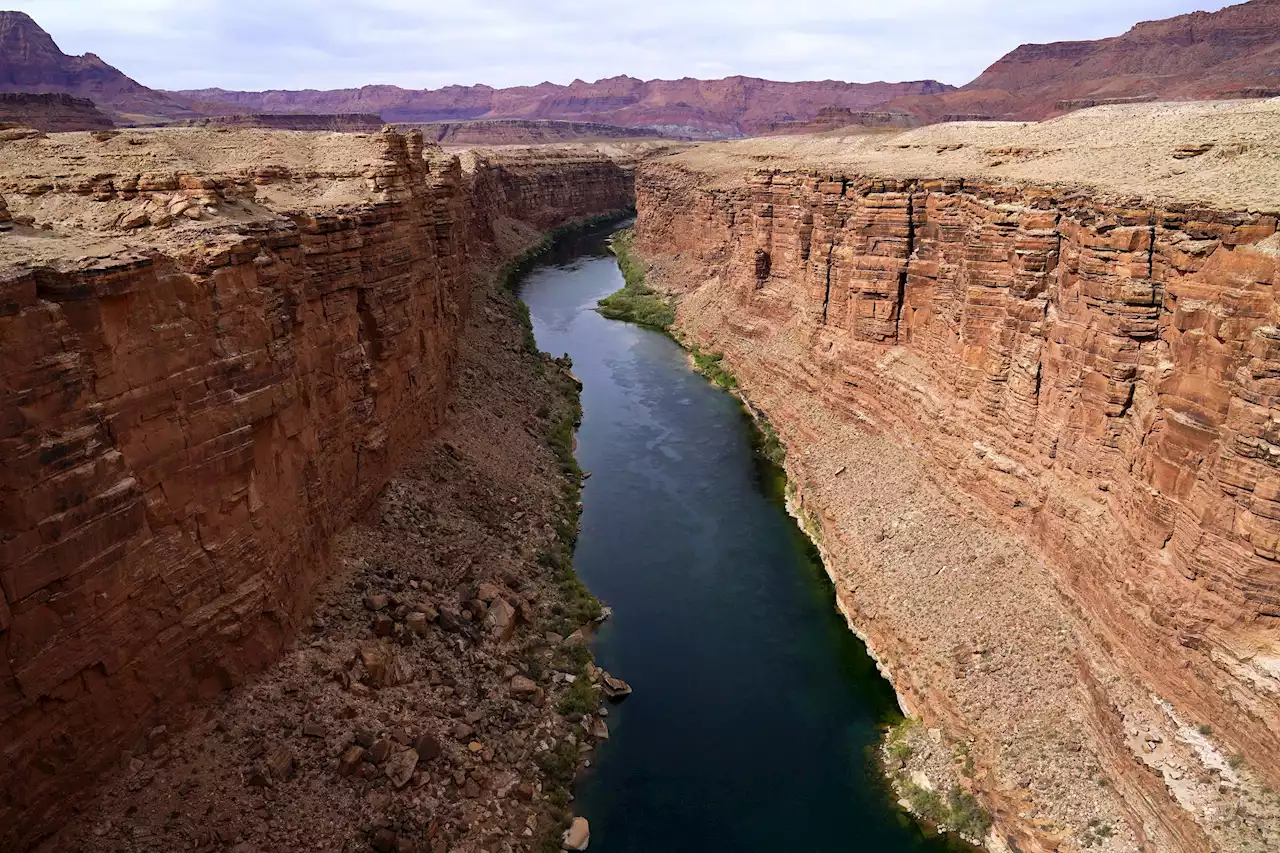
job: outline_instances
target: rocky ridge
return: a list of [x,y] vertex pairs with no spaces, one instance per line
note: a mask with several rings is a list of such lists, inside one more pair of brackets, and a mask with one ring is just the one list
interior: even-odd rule
[[[4,846],[24,845],[65,817],[80,792],[125,752],[151,753],[141,736],[160,727],[179,732],[207,701],[244,682],[277,658],[309,620],[314,591],[331,572],[334,536],[367,509],[426,436],[438,434],[448,420],[453,372],[474,282],[566,220],[627,207],[633,195],[629,167],[594,151],[489,154],[463,164],[413,135],[176,129],[24,138],[0,147],[0,189],[8,232],[0,251],[0,324],[5,342],[0,382],[0,515],[4,532],[0,545],[0,749],[12,768],[0,794]],[[412,579],[444,587],[419,564]],[[436,553],[451,573],[459,565]]]
[[71,56],[64,54],[49,35],[27,14],[17,11],[0,11],[0,92],[17,93],[64,93],[93,100],[102,110],[123,123],[194,115],[192,111],[168,95],[141,85],[95,55]]
[[1198,100],[1232,98],[1268,98],[1280,95],[1280,85],[1275,82],[1275,64],[1280,45],[1280,4],[1274,0],[1252,0],[1211,12],[1199,11],[1166,19],[1139,23],[1122,35],[1101,40],[1022,45],[993,64],[976,79],[952,92],[902,98],[888,102],[881,109],[907,111],[926,121],[938,121],[959,114],[988,119],[1040,120],[1065,111],[1094,105],[1152,100]]
[[635,248],[655,266],[651,280],[682,294],[676,326],[704,352],[717,352],[784,439],[797,508],[820,540],[842,609],[882,662],[907,707],[940,735],[918,758],[950,776],[933,782],[979,792],[997,820],[989,845],[1024,850],[1269,850],[1280,838],[1275,707],[1279,573],[1270,545],[1269,344],[1275,314],[1277,193],[1269,168],[1280,111],[1274,105],[1102,107],[1039,126],[942,125],[876,139],[780,139],[707,146],[640,167]]
[[654,128],[668,134],[710,138],[753,134],[760,125],[790,117],[804,121],[826,106],[864,109],[904,95],[943,93],[953,88],[932,80],[897,83],[848,83],[836,81],[781,82],[738,76],[715,80],[680,79],[642,81],[625,75],[591,82],[577,80],[566,86],[549,83],[500,89],[484,86],[451,86],[436,90],[410,90],[392,86],[370,86],[345,90],[240,92],[211,89],[169,93],[203,112],[235,111],[272,112],[336,112],[378,109],[387,123],[415,123],[485,119],[559,120]]

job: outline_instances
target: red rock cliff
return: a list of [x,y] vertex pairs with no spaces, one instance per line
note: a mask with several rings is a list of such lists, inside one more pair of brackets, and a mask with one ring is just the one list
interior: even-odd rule
[[[723,158],[653,161],[639,170],[637,247],[669,287],[684,292],[678,323],[700,347],[717,349],[787,440],[799,499],[820,521],[842,605],[885,661],[909,707],[976,740],[1000,826],[1025,849],[1049,849],[1107,810],[1088,774],[1101,767],[1124,801],[1113,807],[1135,828],[1133,839],[1161,850],[1264,849],[1243,836],[1221,835],[1183,783],[1185,769],[1169,771],[1141,735],[1158,718],[1178,721],[1167,741],[1195,741],[1192,720],[1272,786],[1280,782],[1280,622],[1280,433],[1277,214],[1179,202],[1149,203],[1078,187],[1055,189],[985,177],[902,176],[906,166],[852,170],[755,167],[755,148],[725,146]],[[939,481],[948,495],[977,498],[990,525],[974,527],[972,508],[936,528],[893,487],[895,458],[924,472],[904,492]],[[1005,543],[1001,529],[1023,536],[1039,550],[1034,561]],[[924,527],[900,554],[892,534],[913,523]],[[868,432],[889,440],[877,453],[853,454]],[[911,146],[908,133],[885,147],[885,165]],[[1234,789],[1239,780],[1224,766],[1204,777]],[[1275,814],[1262,823],[1274,841]]]
[[[449,376],[467,291],[462,281],[542,229],[632,204],[631,174],[599,155],[542,159],[528,155],[512,170],[488,161],[467,173],[416,134],[315,137],[237,131],[245,145],[269,143],[291,153],[317,145],[308,164],[274,165],[271,153],[247,154],[244,170],[200,175],[185,167],[98,187],[96,210],[150,203],[152,228],[105,214],[116,230],[86,248],[84,230],[16,228],[0,279],[0,754],[9,768],[0,791],[0,848],[21,847],[63,815],[74,793],[155,725],[180,720],[184,709],[241,681],[274,658],[308,609],[310,590],[327,569],[330,536],[370,502],[415,443],[439,426],[449,400]],[[3,191],[41,221],[85,196],[64,183],[56,190],[29,175],[67,149],[84,152],[97,143],[84,139],[24,140]],[[206,131],[160,131],[104,144],[116,163],[138,148],[191,151],[213,137]],[[273,214],[271,194],[296,204],[292,167],[309,189],[357,186],[346,204],[323,200]],[[199,200],[197,222],[169,226],[172,189],[181,185]],[[491,223],[528,218],[521,233],[493,236]]]

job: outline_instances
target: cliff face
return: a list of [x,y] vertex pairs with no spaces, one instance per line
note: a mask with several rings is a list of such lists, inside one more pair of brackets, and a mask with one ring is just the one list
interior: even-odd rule
[[[1114,816],[1159,850],[1265,849],[1261,840],[1221,833],[1196,786],[1220,778],[1213,762],[1234,754],[1274,787],[1280,758],[1280,595],[1277,404],[1277,216],[1187,203],[1118,202],[1094,191],[1016,185],[993,178],[877,177],[874,171],[756,169],[745,147],[733,168],[680,158],[643,165],[638,180],[637,247],[683,297],[678,324],[704,349],[717,349],[786,439],[800,502],[819,522],[842,606],[885,662],[908,706],[973,741],[982,780],[1003,831],[1025,849],[1051,849],[1063,836],[1082,844],[1085,818]],[[1165,748],[1195,740],[1199,723],[1206,753],[1168,763]],[[1108,801],[1089,777],[1100,771],[1120,798]],[[1037,557],[1006,542],[1010,530],[1035,543]],[[959,504],[932,499],[934,481]],[[1222,763],[1233,793],[1244,783]],[[1260,823],[1275,833],[1274,813]]]
[[[9,767],[0,796],[4,848],[24,843],[66,813],[70,797],[155,725],[179,722],[194,703],[235,685],[272,660],[295,631],[327,566],[331,536],[368,505],[415,444],[438,427],[449,402],[449,377],[471,277],[519,245],[520,235],[481,245],[492,224],[539,212],[522,234],[631,204],[631,175],[603,157],[560,158],[539,167],[533,155],[509,171],[487,163],[467,173],[415,134],[367,137],[332,136],[344,157],[327,159],[322,139],[304,168],[248,153],[240,172],[209,160],[121,188],[99,186],[97,207],[148,205],[172,210],[172,187],[184,186],[207,213],[166,231],[103,215],[116,229],[85,249],[83,226],[59,237],[21,224],[10,236],[0,288],[0,697],[0,751]],[[8,177],[4,193],[43,220],[90,202],[67,185],[51,192]],[[61,147],[86,148],[64,139],[23,141],[31,150],[10,153],[14,176],[52,162]],[[159,131],[144,137],[154,147],[177,138],[190,153],[206,131]],[[237,132],[295,154],[313,137]],[[319,197],[299,205],[290,166]],[[340,205],[336,188],[353,182],[361,188]]]
[[113,122],[95,106],[91,100],[63,94],[1,93],[0,98],[0,124],[11,124],[49,132],[76,131],[107,129],[114,127]]
[[180,120],[173,126],[204,127],[248,127],[303,131],[369,132],[378,132],[384,124],[378,114],[340,114],[240,114]]
[[630,128],[594,122],[577,122],[553,120],[494,119],[486,120],[450,122],[420,125],[426,139],[445,145],[526,145],[601,139],[661,138],[662,133],[646,128]]

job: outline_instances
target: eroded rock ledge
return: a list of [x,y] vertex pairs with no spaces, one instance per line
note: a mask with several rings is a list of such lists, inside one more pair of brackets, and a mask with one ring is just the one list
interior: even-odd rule
[[22,846],[66,815],[77,792],[157,724],[179,725],[195,703],[239,683],[277,657],[310,610],[313,589],[329,570],[331,538],[369,504],[418,444],[442,425],[473,276],[486,275],[548,227],[631,205],[631,173],[612,159],[588,152],[551,157],[524,151],[462,165],[413,134],[323,134],[165,130],[106,135],[68,134],[9,142],[0,152],[0,187],[12,218],[0,261],[0,598],[0,752],[9,768],[0,800],[0,847]]
[[[1212,174],[1244,177],[1252,199],[1272,186],[1261,148],[1237,162],[1181,166],[1157,104],[1126,144],[1090,152],[1088,135],[1047,147],[1056,125],[973,128],[986,163],[973,163],[965,127],[933,128],[873,140],[754,142],[710,147],[640,167],[636,245],[668,288],[683,292],[677,325],[704,350],[723,351],[727,363],[788,443],[788,466],[802,506],[818,523],[841,605],[880,656],[909,709],[972,749],[968,773],[997,815],[996,843],[1020,849],[1266,850],[1280,833],[1273,788],[1280,783],[1280,565],[1277,561],[1280,471],[1277,304],[1280,195],[1263,211],[1172,198],[1153,204],[1128,189],[1163,175],[1171,192],[1204,185]],[[1177,125],[1206,151],[1230,143],[1234,130],[1208,105],[1201,120]],[[1070,127],[1114,138],[1114,113],[1073,115]],[[1030,181],[1038,157],[1057,187]],[[1084,170],[1076,187],[1065,186],[1073,156]],[[1252,111],[1248,122],[1276,122],[1277,111]]]

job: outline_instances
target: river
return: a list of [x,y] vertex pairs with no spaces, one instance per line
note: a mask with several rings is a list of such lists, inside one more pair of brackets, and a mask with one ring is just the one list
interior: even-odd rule
[[598,299],[622,286],[621,276],[600,232],[561,245],[525,276],[519,292],[529,306],[538,345],[555,356],[568,352],[583,386],[583,416],[576,453],[588,479],[574,566],[591,591],[615,611],[593,641],[597,662],[636,690],[607,717],[611,734],[576,787],[575,811],[590,820],[593,852],[630,853],[833,851],[892,853],[955,850],[945,839],[927,833],[896,808],[870,757],[882,724],[899,718],[895,696],[864,648],[834,609],[833,592],[814,549],[785,511],[780,494],[780,472],[752,452],[750,423],[737,400],[692,371],[681,348],[663,334],[601,317],[593,309]]

